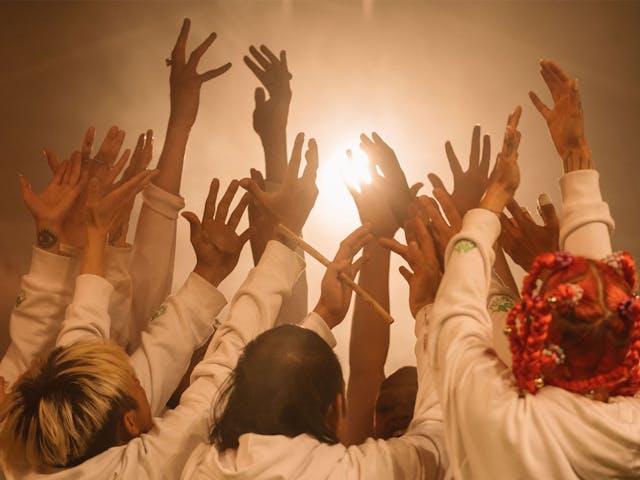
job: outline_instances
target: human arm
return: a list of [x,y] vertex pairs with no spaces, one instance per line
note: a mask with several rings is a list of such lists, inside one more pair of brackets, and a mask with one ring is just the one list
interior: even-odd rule
[[[113,287],[105,277],[105,252],[109,235],[123,208],[145,187],[156,172],[144,170],[112,190],[109,185],[104,185],[98,177],[91,178],[87,189],[86,210],[87,214],[86,223],[87,232],[85,249],[79,275],[76,280],[76,287],[73,300],[67,309],[66,315],[55,345],[68,345],[81,340],[97,338],[110,339],[111,320],[108,313],[108,307]],[[113,178],[115,178],[124,165],[114,167]]]
[[[347,404],[349,405],[340,442],[347,446],[361,443],[367,438],[373,436],[374,416],[375,406],[380,387],[385,378],[384,368],[389,347],[390,325],[366,301],[356,296],[351,327],[349,354],[349,376],[347,390]],[[394,183],[391,178],[384,177],[378,174],[375,160],[387,159],[387,164],[394,162],[394,169],[400,169],[392,150],[375,134],[376,143],[363,134],[361,147],[368,152],[368,160],[371,183],[363,183],[356,188],[346,184],[356,204],[362,225],[366,225],[376,237],[393,237],[400,226],[399,219],[394,213],[392,199],[398,197],[407,199],[404,206],[398,209],[406,212],[409,194],[406,182]],[[389,293],[390,251],[371,241],[364,248],[364,253],[368,258],[361,271],[358,282],[387,312],[390,308]],[[399,175],[404,179],[404,174]]]
[[197,48],[193,50],[187,61],[185,51],[190,28],[190,19],[185,19],[173,50],[170,61],[170,100],[171,106],[165,141],[157,166],[159,173],[153,182],[158,187],[167,192],[174,194],[179,194],[184,159],[184,155],[190,130],[196,119],[199,106],[200,91],[203,84],[208,81],[221,75],[231,68],[231,63],[227,63],[217,68],[198,74],[196,70],[201,58],[217,37],[216,33],[211,33]]
[[547,123],[549,131],[557,151],[562,159],[564,174],[560,179],[560,184],[563,202],[560,218],[560,248],[573,254],[587,256],[593,258],[601,258],[611,253],[611,245],[610,236],[614,226],[607,204],[602,200],[598,184],[598,173],[594,169],[591,152],[586,138],[584,126],[584,114],[581,103],[577,80],[570,78],[554,61],[544,60],[540,62],[542,76],[550,92],[554,103],[552,108],[547,107],[534,92],[529,92],[530,98]]

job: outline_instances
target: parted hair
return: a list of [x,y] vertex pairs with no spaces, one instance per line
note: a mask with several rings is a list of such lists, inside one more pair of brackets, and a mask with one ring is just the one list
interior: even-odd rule
[[129,394],[132,383],[132,371],[127,354],[117,345],[101,341],[84,341],[63,347],[58,347],[34,362],[12,387],[2,407],[3,424],[0,431],[0,446],[7,462],[25,463],[37,469],[74,466],[116,444],[119,423],[125,411],[137,408],[137,403]]
[[633,259],[625,252],[616,253],[600,261],[558,252],[542,254],[534,260],[531,271],[524,281],[521,302],[512,308],[508,315],[506,332],[509,336],[513,358],[513,371],[518,384],[523,391],[534,393],[545,385],[554,385],[576,393],[589,394],[602,390],[612,395],[633,395],[640,390],[640,301],[634,292],[638,284]]
[[238,447],[240,435],[247,433],[293,437],[302,434],[307,434],[324,443],[335,444],[339,441],[336,433],[327,423],[327,411],[339,393],[344,394],[344,383],[340,364],[333,350],[314,332],[297,326],[283,325],[265,332],[247,344],[235,368],[223,387],[214,405],[214,423],[211,433],[211,440],[219,451]]

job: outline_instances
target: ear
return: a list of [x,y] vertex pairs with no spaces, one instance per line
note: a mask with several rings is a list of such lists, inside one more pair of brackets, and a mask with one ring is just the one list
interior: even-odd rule
[[125,412],[122,418],[122,431],[127,441],[140,435],[141,431],[140,427],[137,413],[134,409],[130,409]]
[[336,396],[328,408],[325,421],[328,426],[340,439],[346,415],[346,404],[343,393],[338,392]]

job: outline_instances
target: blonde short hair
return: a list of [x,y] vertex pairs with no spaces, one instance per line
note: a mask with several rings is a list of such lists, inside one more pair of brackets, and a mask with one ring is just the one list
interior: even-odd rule
[[15,383],[2,406],[0,416],[4,421],[0,431],[0,446],[7,462],[25,462],[33,468],[64,467],[76,465],[116,444],[119,421],[127,410],[138,407],[135,401],[129,394],[132,384],[133,374],[127,354],[117,345],[101,341],[84,341],[69,346],[56,348],[33,364]]

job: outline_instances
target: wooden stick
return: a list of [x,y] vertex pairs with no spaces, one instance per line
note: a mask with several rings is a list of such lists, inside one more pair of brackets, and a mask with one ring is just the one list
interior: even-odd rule
[[[354,291],[359,296],[371,306],[389,324],[393,323],[394,319],[390,315],[367,291],[363,289],[343,272],[340,272],[340,279]],[[283,224],[278,224],[277,231],[290,240],[315,259],[323,265],[328,266],[331,262],[317,250]]]

